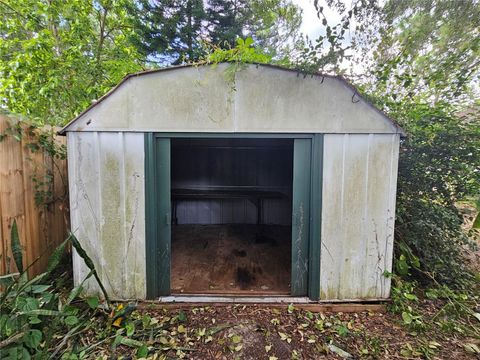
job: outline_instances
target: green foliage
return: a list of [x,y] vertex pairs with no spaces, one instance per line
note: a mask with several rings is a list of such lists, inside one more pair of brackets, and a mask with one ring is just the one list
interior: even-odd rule
[[[250,36],[271,56],[285,57],[295,42],[301,22],[300,9],[289,0],[213,1],[205,9],[202,1],[192,0],[165,1],[101,0],[86,1],[76,0],[51,2],[46,0],[6,0],[0,2],[0,32],[5,35],[0,43],[0,106],[13,113],[27,116],[38,124],[62,125],[87,107],[120,81],[128,73],[141,70],[147,63],[156,62],[166,64],[196,61],[206,54],[206,44],[227,49],[235,46],[238,37]],[[44,187],[44,183],[40,182],[38,187]]]
[[12,254],[17,268],[19,273],[23,273],[23,256],[22,254],[23,250],[21,246],[18,231],[16,220],[14,218],[11,230],[11,244]]
[[415,293],[417,285],[415,282],[410,282],[402,280],[401,277],[393,276],[392,281],[393,279],[392,296],[391,294],[392,302],[389,306],[391,311],[395,313],[400,314],[404,325],[405,325],[414,330],[425,330],[426,326],[421,315],[418,310],[417,305],[419,299]]
[[5,34],[0,42],[0,107],[5,108],[14,113],[25,115],[36,122],[59,125],[65,123],[113,86],[127,73],[140,70],[142,62],[130,39],[135,36],[131,15],[126,10],[130,0],[108,1],[99,0],[89,1],[78,0],[62,1],[30,0],[6,0],[0,2],[0,33]]
[[186,61],[195,61],[203,54],[203,50],[200,41],[202,34],[206,29],[202,22],[204,22],[206,16],[203,1],[199,0],[158,0],[154,1],[146,0],[142,0],[131,10],[137,12],[137,27],[139,35],[134,45],[143,53],[156,62],[177,64]]
[[[332,24],[332,20],[327,17],[324,12],[324,7],[320,5],[318,0],[314,0],[314,5],[317,11],[317,15],[325,30],[314,39],[305,38],[295,56],[290,59],[288,66],[306,73],[328,72],[341,73],[343,60],[348,60],[352,57],[348,50],[352,47],[347,41],[347,37],[354,13],[356,14],[358,9],[362,8],[364,2],[353,2],[350,10],[346,12],[344,2],[340,1],[335,4],[340,7],[343,13],[346,13],[338,24]],[[328,4],[334,1],[327,1]]]
[[248,63],[268,63],[272,60],[269,56],[254,46],[254,42],[252,38],[245,38],[247,39],[238,38],[236,42],[237,44],[235,47],[226,49],[218,47],[212,47],[211,51],[198,63],[216,64],[224,62],[229,62],[230,64],[225,71],[225,80],[232,85],[232,90],[235,90],[235,74],[244,68]]
[[225,49],[218,47],[213,47],[211,52],[204,58],[204,62],[216,64],[222,62],[233,62],[238,64],[257,63],[267,63],[271,61],[270,57],[259,49],[255,47],[253,39],[249,37],[245,39],[239,38],[236,41],[236,47]]
[[251,1],[241,0],[210,0],[206,1],[192,0],[179,0],[173,1],[157,0],[153,1],[143,0],[137,4],[136,9],[138,16],[138,40],[135,44],[140,51],[148,57],[148,61],[163,64],[177,64],[187,62],[195,62],[204,57],[210,47],[228,49],[236,47],[238,38],[250,37],[254,39],[257,46],[270,55],[282,58],[289,54],[299,37],[298,33],[301,23],[301,10],[289,0],[255,0]]
[[480,337],[480,328],[478,325],[480,322],[480,314],[478,311],[478,306],[480,299],[478,291],[478,283],[467,290],[456,290],[451,288],[446,285],[442,285],[435,283],[430,287],[424,290],[414,281],[408,281],[404,280],[398,276],[393,276],[392,301],[389,308],[392,312],[400,315],[402,324],[409,330],[415,333],[428,331],[433,329],[437,332],[441,332],[447,334],[453,333],[475,337]]
[[462,219],[456,206],[457,202],[471,195],[480,193],[480,128],[476,122],[476,113],[465,116],[457,109],[446,104],[438,104],[434,107],[415,103],[400,103],[392,112],[405,128],[409,135],[403,142],[401,148],[398,181],[396,234],[397,244],[396,251],[397,255],[396,268],[399,274],[408,275],[404,270],[406,262],[415,269],[414,274],[428,280],[432,277],[439,281],[455,286],[465,285],[472,277],[471,273],[465,268],[460,247],[470,242],[462,228]]
[[[340,14],[341,20],[337,25],[332,27],[341,35],[344,28],[348,32],[349,38],[344,44],[351,66],[351,75],[365,82],[380,95],[392,99],[413,99],[430,102],[445,101],[460,103],[470,102],[478,97],[478,78],[480,47],[480,4],[474,0],[457,1],[429,0],[405,0],[400,2],[395,0],[384,1],[372,0],[352,1],[351,6],[346,6],[344,0],[326,0],[325,3],[332,9]],[[326,27],[329,19],[324,15],[324,10],[316,0],[315,5]]]
[[272,57],[281,58],[289,55],[293,44],[299,39],[298,33],[301,23],[301,10],[289,0],[242,0],[238,1],[226,0],[208,0],[207,5],[207,18],[208,28],[212,30],[209,37],[212,45],[230,49],[235,46],[238,38],[250,37],[255,40],[256,46]]
[[[54,252],[49,259],[46,272],[36,276],[32,279],[28,279],[26,271],[22,266],[22,256],[18,234],[15,220],[12,226],[11,244],[17,266],[20,272],[1,277],[2,292],[0,294],[0,351],[3,359],[23,359],[52,357],[64,351],[69,338],[89,329],[89,312],[79,306],[72,305],[73,301],[77,299],[83,288],[82,284],[74,289],[66,296],[52,285],[44,283],[58,267],[67,244],[73,241],[78,243],[72,234]],[[98,299],[89,298],[88,302],[91,307],[99,304]],[[78,252],[85,262],[92,262],[85,253]],[[58,336],[60,333],[64,335],[61,342]]]
[[255,41],[255,45],[277,62],[282,62],[293,56],[302,42],[302,34],[299,32],[302,21],[302,10],[293,2],[289,0],[252,0],[248,2],[251,10],[246,19],[252,19],[252,25],[248,27],[248,33],[243,32],[239,37],[252,37]]
[[391,0],[387,2],[382,10],[383,14],[383,21],[380,29],[381,35],[376,53],[376,60],[380,66],[380,78],[385,80],[386,88],[397,81],[399,76],[403,78],[404,93],[415,98],[418,94],[431,97],[436,100],[465,100],[478,92],[478,59],[480,55],[480,4],[476,1],[470,0],[457,2],[443,1],[412,0],[399,2]]

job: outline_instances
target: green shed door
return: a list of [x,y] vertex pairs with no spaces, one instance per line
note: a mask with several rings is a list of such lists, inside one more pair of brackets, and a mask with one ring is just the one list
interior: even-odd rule
[[171,290],[170,283],[171,253],[171,163],[171,159],[170,138],[158,138],[156,141],[157,173],[156,179],[157,183],[158,195],[157,199],[158,203],[158,224],[159,258],[158,272],[159,272],[159,296],[170,295]]
[[170,138],[155,138],[154,134],[148,132],[145,137],[145,172],[146,176],[145,180],[146,206],[146,252],[147,298],[152,299],[156,297],[170,295],[170,274],[171,252],[171,194],[170,175],[171,169],[170,142]]
[[310,219],[310,195],[311,173],[311,156],[312,140],[307,138],[299,138],[294,140],[293,173],[293,189],[292,212],[292,258],[291,281],[291,295],[296,296],[307,295],[308,291],[309,261],[309,241]]

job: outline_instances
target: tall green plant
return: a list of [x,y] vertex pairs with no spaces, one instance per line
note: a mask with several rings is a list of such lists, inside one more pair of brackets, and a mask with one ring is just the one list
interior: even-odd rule
[[12,254],[19,273],[23,273],[23,260],[22,249],[19,237],[16,219],[14,219],[13,222],[11,230],[11,244]]
[[[20,273],[11,274],[1,277],[0,285],[3,289],[0,295],[0,353],[3,359],[55,358],[67,348],[67,341],[73,337],[89,329],[89,311],[83,307],[72,304],[79,296],[83,288],[83,284],[92,274],[97,280],[108,302],[107,294],[96,273],[91,260],[82,248],[72,233],[51,255],[45,272],[36,276],[32,279],[28,279],[27,274],[28,268],[23,269],[23,259],[16,222],[12,223],[11,242],[15,264]],[[66,248],[70,242],[90,269],[90,272],[81,284],[70,291],[66,296],[47,281],[49,277],[58,267]],[[61,332],[64,337],[59,342],[58,337]],[[98,300],[88,302],[97,305]]]

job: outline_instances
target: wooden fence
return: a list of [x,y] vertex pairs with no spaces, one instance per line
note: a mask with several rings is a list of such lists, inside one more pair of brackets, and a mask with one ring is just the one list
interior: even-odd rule
[[[16,220],[23,251],[24,268],[30,265],[29,272],[30,277],[45,271],[49,256],[52,252],[66,237],[68,226],[67,191],[67,169],[66,160],[54,159],[41,147],[37,149],[39,130],[29,130],[28,125],[21,123],[21,132],[14,131],[17,120],[0,115],[0,244],[0,275],[17,271],[12,255],[11,246],[11,229],[14,219]],[[65,137],[55,137],[56,142],[65,144]],[[39,201],[48,193],[47,200]]]

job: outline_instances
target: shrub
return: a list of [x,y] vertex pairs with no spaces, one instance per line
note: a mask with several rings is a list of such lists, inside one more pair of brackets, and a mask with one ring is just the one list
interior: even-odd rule
[[455,108],[445,104],[437,104],[433,106],[417,104],[404,104],[393,110],[393,116],[400,120],[408,135],[401,145],[398,184],[396,238],[396,270],[401,275],[407,275],[412,268],[412,274],[423,280],[435,279],[448,285],[460,287],[473,278],[472,274],[464,265],[461,254],[461,246],[470,243],[461,227],[462,219],[456,206],[458,201],[478,195],[480,190],[480,129],[476,113],[470,113],[463,117]]
[[[23,269],[22,251],[15,220],[12,225],[11,242],[13,257],[19,273],[0,276],[2,291],[0,295],[0,351],[3,359],[54,358],[62,353],[66,347],[69,339],[86,330],[90,315],[88,307],[82,302],[78,305],[73,304],[83,290],[83,282],[68,293],[64,294],[49,283],[49,277],[59,264],[68,243],[72,244],[91,270],[84,281],[92,276],[98,277],[91,261],[81,247],[73,234],[58,247],[50,257],[46,271],[32,279],[27,278],[27,269]],[[92,307],[98,307],[98,298],[96,299],[89,299],[88,304]]]

